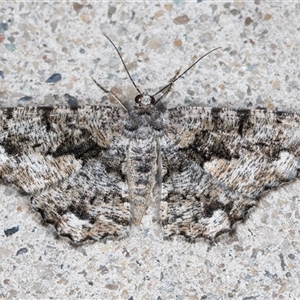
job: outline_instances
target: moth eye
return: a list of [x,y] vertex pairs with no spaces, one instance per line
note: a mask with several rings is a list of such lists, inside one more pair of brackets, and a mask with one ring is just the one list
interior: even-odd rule
[[151,98],[151,104],[154,105],[155,105],[156,101],[154,97],[152,95]]
[[140,94],[135,97],[135,102],[137,103],[141,103],[142,99],[143,96]]

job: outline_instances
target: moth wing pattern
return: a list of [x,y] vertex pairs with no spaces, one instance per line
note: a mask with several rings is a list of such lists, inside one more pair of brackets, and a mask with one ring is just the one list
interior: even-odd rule
[[76,243],[89,239],[96,240],[112,237],[120,238],[127,235],[127,228],[131,223],[131,217],[127,186],[122,169],[126,154],[124,137],[122,136],[124,111],[118,108],[93,106],[72,108],[68,107],[56,107],[4,108],[0,110],[0,177],[4,183],[12,183],[25,193],[33,195],[31,199],[33,208],[41,213],[45,222],[53,224],[59,235],[67,236]]
[[250,208],[256,205],[263,192],[298,177],[300,166],[300,130],[299,126],[300,115],[296,113],[287,113],[264,110],[241,110],[197,107],[182,107],[169,110],[169,124],[168,133],[161,141],[162,179],[162,192],[160,208],[162,225],[164,229],[166,239],[178,234],[190,242],[203,238],[214,240],[223,233],[232,231],[236,222],[245,218]]
[[[300,135],[299,124],[299,114],[286,113],[263,110],[241,110],[194,107],[180,107],[161,113],[154,110],[155,122],[150,118],[149,125],[155,127],[157,131],[158,156],[157,165],[153,170],[158,170],[156,201],[160,203],[160,216],[165,238],[178,235],[190,242],[203,238],[214,240],[223,233],[230,232],[238,221],[244,219],[251,207],[255,206],[264,191],[296,178],[300,169],[299,152]],[[138,122],[132,121],[130,116],[139,116],[139,112],[130,115],[123,109],[109,107],[93,106],[94,107],[12,108],[0,110],[0,177],[4,182],[13,184],[26,193],[32,195],[31,202],[34,209],[41,213],[45,222],[53,224],[59,235],[66,236],[76,243],[80,243],[86,240],[119,239],[127,236],[129,227],[134,223],[132,214],[134,199],[130,199],[128,176],[128,147],[134,138],[136,144],[144,139],[143,134],[137,139],[123,133],[131,130],[139,132],[139,126],[149,129],[147,122],[142,125]],[[138,148],[140,152],[132,160],[144,161],[143,147]],[[152,168],[144,167],[138,163],[135,170],[146,172]],[[143,119],[138,120],[148,120],[148,114],[145,110]],[[144,182],[137,177],[138,184]]]

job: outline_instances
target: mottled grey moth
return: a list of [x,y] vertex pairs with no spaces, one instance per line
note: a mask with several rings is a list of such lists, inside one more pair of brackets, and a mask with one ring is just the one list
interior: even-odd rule
[[[263,192],[298,177],[299,170],[300,114],[270,111],[264,109],[250,110],[238,110],[223,108],[197,107],[180,107],[167,110],[158,107],[156,98],[140,91],[135,99],[135,106],[131,109],[99,106],[2,108],[0,112],[0,176],[3,182],[14,185],[31,196],[32,207],[41,214],[45,222],[52,224],[60,235],[69,237],[75,244],[88,240],[103,240],[109,238],[124,238],[128,233],[130,226],[139,224],[148,208],[153,205],[158,207],[161,226],[165,238],[181,236],[191,243],[203,237],[213,241],[221,234],[232,231],[237,222],[244,219],[250,208],[256,205]],[[165,95],[175,81],[183,75],[186,71],[160,90]]]

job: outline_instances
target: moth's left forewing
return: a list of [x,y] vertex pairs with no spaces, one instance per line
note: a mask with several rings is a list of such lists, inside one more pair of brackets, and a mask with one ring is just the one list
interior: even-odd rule
[[110,144],[114,143],[114,141],[119,140],[123,134],[123,130],[125,122],[128,116],[128,114],[124,109],[120,108],[111,107],[95,106],[86,106],[77,111],[77,121],[74,121],[82,128],[90,132],[93,138],[97,144],[106,147]]
[[12,183],[27,193],[32,193],[52,185],[68,177],[82,166],[83,161],[91,158],[109,146],[113,139],[121,135],[121,128],[116,127],[120,122],[118,116],[123,113],[118,109],[107,107],[80,107],[76,108],[66,107],[18,107],[14,108],[4,108],[0,109],[0,176],[5,182]]

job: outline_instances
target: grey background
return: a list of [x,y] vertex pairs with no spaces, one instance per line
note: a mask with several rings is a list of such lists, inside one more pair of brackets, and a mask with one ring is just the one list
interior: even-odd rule
[[[298,1],[269,2],[256,0],[245,3],[238,1],[173,1],[164,2],[91,2],[87,1],[63,3],[55,2],[0,2],[0,106],[68,105],[66,94],[75,97],[80,105],[118,105],[114,100],[103,93],[93,82],[92,76],[108,89],[114,88],[123,100],[130,104],[136,94],[116,53],[102,33],[107,34],[121,51],[129,70],[140,89],[154,92],[167,83],[179,69],[184,70],[198,57],[219,45],[223,48],[205,58],[182,79],[178,80],[164,103],[169,107],[180,105],[194,105],[245,108],[265,107],[278,110],[299,111],[300,43],[299,23],[300,5]],[[205,242],[190,244],[180,241],[163,241],[159,228],[152,224],[150,215],[146,215],[141,226],[132,230],[128,240],[86,244],[75,248],[64,239],[56,239],[52,228],[41,225],[41,217],[31,209],[29,197],[22,196],[11,186],[0,186],[0,297],[11,299],[200,299],[295,299],[300,297],[299,228],[299,182],[295,181],[266,195],[244,224],[238,225],[235,235],[223,237],[215,246]],[[56,83],[45,83],[53,73],[60,73],[63,79]],[[18,226],[20,230],[7,237],[3,230]]]

